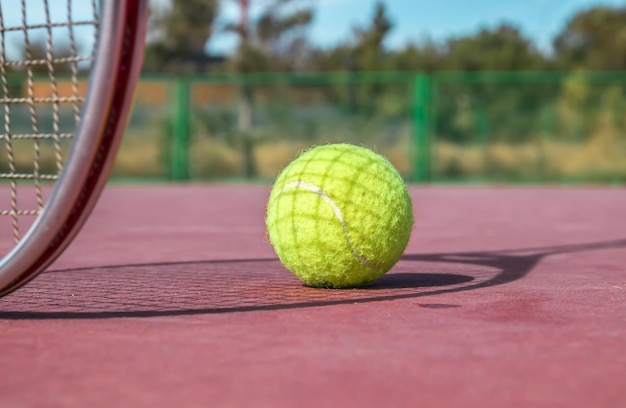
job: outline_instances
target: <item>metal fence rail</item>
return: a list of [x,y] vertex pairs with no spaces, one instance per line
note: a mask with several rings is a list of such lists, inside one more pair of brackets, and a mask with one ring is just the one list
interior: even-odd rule
[[347,142],[369,146],[387,156],[407,180],[415,182],[468,181],[506,182],[571,182],[626,183],[626,72],[444,72],[434,73],[382,72],[378,73],[255,74],[243,75],[219,74],[172,77],[164,75],[144,76],[139,84],[134,110],[114,171],[114,177],[185,181],[192,180],[235,179],[248,177],[270,179],[301,150],[315,144]]

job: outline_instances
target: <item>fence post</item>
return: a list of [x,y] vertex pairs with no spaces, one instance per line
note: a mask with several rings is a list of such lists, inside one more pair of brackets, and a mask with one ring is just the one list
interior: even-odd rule
[[174,102],[172,130],[173,130],[171,150],[170,175],[171,179],[178,181],[189,180],[189,144],[190,122],[190,81],[186,78],[177,78],[174,82],[174,87],[173,98]]
[[431,181],[431,157],[430,134],[430,99],[431,83],[430,76],[426,74],[417,74],[414,80],[414,110],[413,114],[414,130],[415,153],[413,159],[414,176],[413,177],[414,181],[423,182]]

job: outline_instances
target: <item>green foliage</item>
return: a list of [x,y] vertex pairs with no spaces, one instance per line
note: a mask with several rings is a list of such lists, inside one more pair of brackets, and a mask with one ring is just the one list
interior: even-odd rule
[[184,1],[171,1],[170,8],[153,10],[149,27],[148,42],[145,52],[144,63],[144,70],[150,72],[173,72],[180,73],[206,70],[209,59],[204,48],[213,30],[213,26],[218,10],[218,0],[186,0]]
[[369,27],[356,29],[356,44],[354,48],[354,69],[359,70],[368,70],[373,71],[385,69],[384,46],[384,41],[393,28],[393,24],[387,14],[385,6],[383,2],[378,2],[375,7],[374,15]]
[[306,47],[304,36],[306,29],[313,19],[313,9],[297,5],[298,0],[274,0],[265,7],[258,18],[253,20],[249,18],[252,0],[238,0],[238,5],[240,14],[238,22],[231,22],[225,25],[225,31],[238,35],[238,45],[234,53],[229,60],[228,69],[235,72],[259,72],[293,70],[298,62],[298,57]]
[[444,56],[442,54],[438,45],[428,40],[420,44],[411,43],[404,47],[390,54],[388,57],[389,64],[391,69],[397,71],[410,71],[431,72],[439,70],[443,67]]
[[269,0],[260,4],[264,7],[254,19],[250,15],[251,7],[262,0],[187,0],[171,2],[169,8],[153,9],[145,60],[145,71],[176,72],[206,71],[215,62],[206,53],[206,45],[212,33],[218,31],[216,24],[221,4],[230,1],[239,6],[240,15],[237,21],[226,22],[220,30],[237,34],[239,42],[235,51],[228,57],[229,63],[220,68],[234,72],[299,71],[417,71],[468,70],[475,71],[575,69],[586,70],[626,70],[626,7],[597,6],[584,10],[571,18],[554,39],[554,54],[541,51],[515,26],[507,23],[491,28],[483,28],[474,33],[435,42],[427,38],[393,49],[386,47],[385,42],[394,25],[383,0],[376,3],[369,24],[354,29],[350,37],[332,46],[321,48],[310,43],[306,34],[314,15],[314,9],[301,0]]
[[448,70],[467,70],[471,71],[486,70],[533,70],[545,68],[547,64],[545,58],[534,46],[531,41],[525,38],[516,27],[507,24],[503,24],[493,30],[483,29],[473,36],[449,39],[442,50],[441,65]]
[[[237,0],[240,14],[238,22],[227,24],[225,29],[238,35],[238,45],[236,50],[229,60],[228,69],[237,73],[292,70],[297,65],[299,52],[305,45],[302,35],[304,30],[312,20],[313,14],[312,10],[306,7],[294,8],[296,1],[288,0],[275,0],[264,9],[258,19],[254,21],[249,20],[251,0]],[[256,177],[257,168],[253,154],[255,144],[259,143],[260,135],[254,131],[254,107],[253,92],[247,84],[241,84],[239,91],[239,96],[237,118],[238,128],[237,139],[237,146],[243,153],[243,161],[244,173],[245,177]]]
[[[284,143],[290,149],[318,142],[335,141],[370,142],[406,153],[410,148],[411,127],[410,118],[414,109],[412,82],[366,79],[370,73],[427,72],[434,78],[430,109],[431,131],[438,141],[441,156],[438,170],[441,175],[495,174],[507,179],[532,179],[542,175],[557,178],[559,174],[576,177],[598,170],[598,180],[619,172],[602,162],[618,163],[623,161],[626,96],[626,86],[619,81],[601,84],[582,79],[578,74],[591,70],[626,70],[626,7],[593,7],[573,16],[554,40],[554,53],[541,50],[515,25],[504,23],[462,36],[435,41],[425,38],[393,49],[386,44],[393,27],[393,19],[382,1],[376,3],[368,23],[354,29],[349,38],[325,48],[315,46],[308,41],[306,34],[313,17],[313,9],[294,0],[195,0],[173,2],[173,7],[153,18],[150,43],[146,55],[146,70],[176,72],[207,71],[205,45],[214,29],[219,4],[229,1],[240,6],[240,17],[221,28],[238,36],[238,46],[218,69],[238,74],[266,72],[342,72],[344,76],[327,76],[328,82],[311,86],[310,93],[289,88],[282,75],[271,85],[235,80],[230,84],[239,91],[227,108],[216,103],[194,111],[195,124],[202,134],[197,143],[223,146],[225,155],[234,154],[241,158],[229,160],[227,165],[239,168],[238,174],[250,176],[262,175],[264,163],[257,157],[260,150]],[[475,80],[440,80],[447,71],[469,72],[500,71],[573,71],[565,81],[527,82],[521,74],[508,81]],[[257,16],[250,16],[250,6],[260,1],[263,8]]]
[[567,24],[561,33],[555,38],[554,43],[557,58],[560,66],[566,69],[611,70],[626,70],[626,6],[617,8],[607,7],[594,7],[575,15]]

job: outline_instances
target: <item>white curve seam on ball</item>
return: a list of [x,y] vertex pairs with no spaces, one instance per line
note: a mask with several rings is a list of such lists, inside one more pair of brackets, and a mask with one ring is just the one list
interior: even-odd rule
[[377,270],[379,268],[371,262],[364,256],[357,251],[351,241],[348,232],[348,228],[345,222],[340,209],[334,202],[320,187],[301,181],[294,182],[291,182],[282,187],[279,194],[286,189],[297,187],[303,188],[315,193],[321,197],[324,201],[330,205],[336,217],[342,226],[346,239],[353,254],[359,261],[364,266]]

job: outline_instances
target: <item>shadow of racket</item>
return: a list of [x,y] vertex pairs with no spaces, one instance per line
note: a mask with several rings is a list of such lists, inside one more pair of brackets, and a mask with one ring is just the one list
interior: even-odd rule
[[290,309],[415,298],[486,288],[509,283],[524,278],[545,256],[626,247],[626,239],[582,244],[496,251],[424,254],[406,254],[391,272],[369,285],[359,289],[343,290],[306,288],[274,258],[217,260],[104,266],[50,271],[43,273],[29,285],[0,300],[0,319],[82,319],[192,315]]

